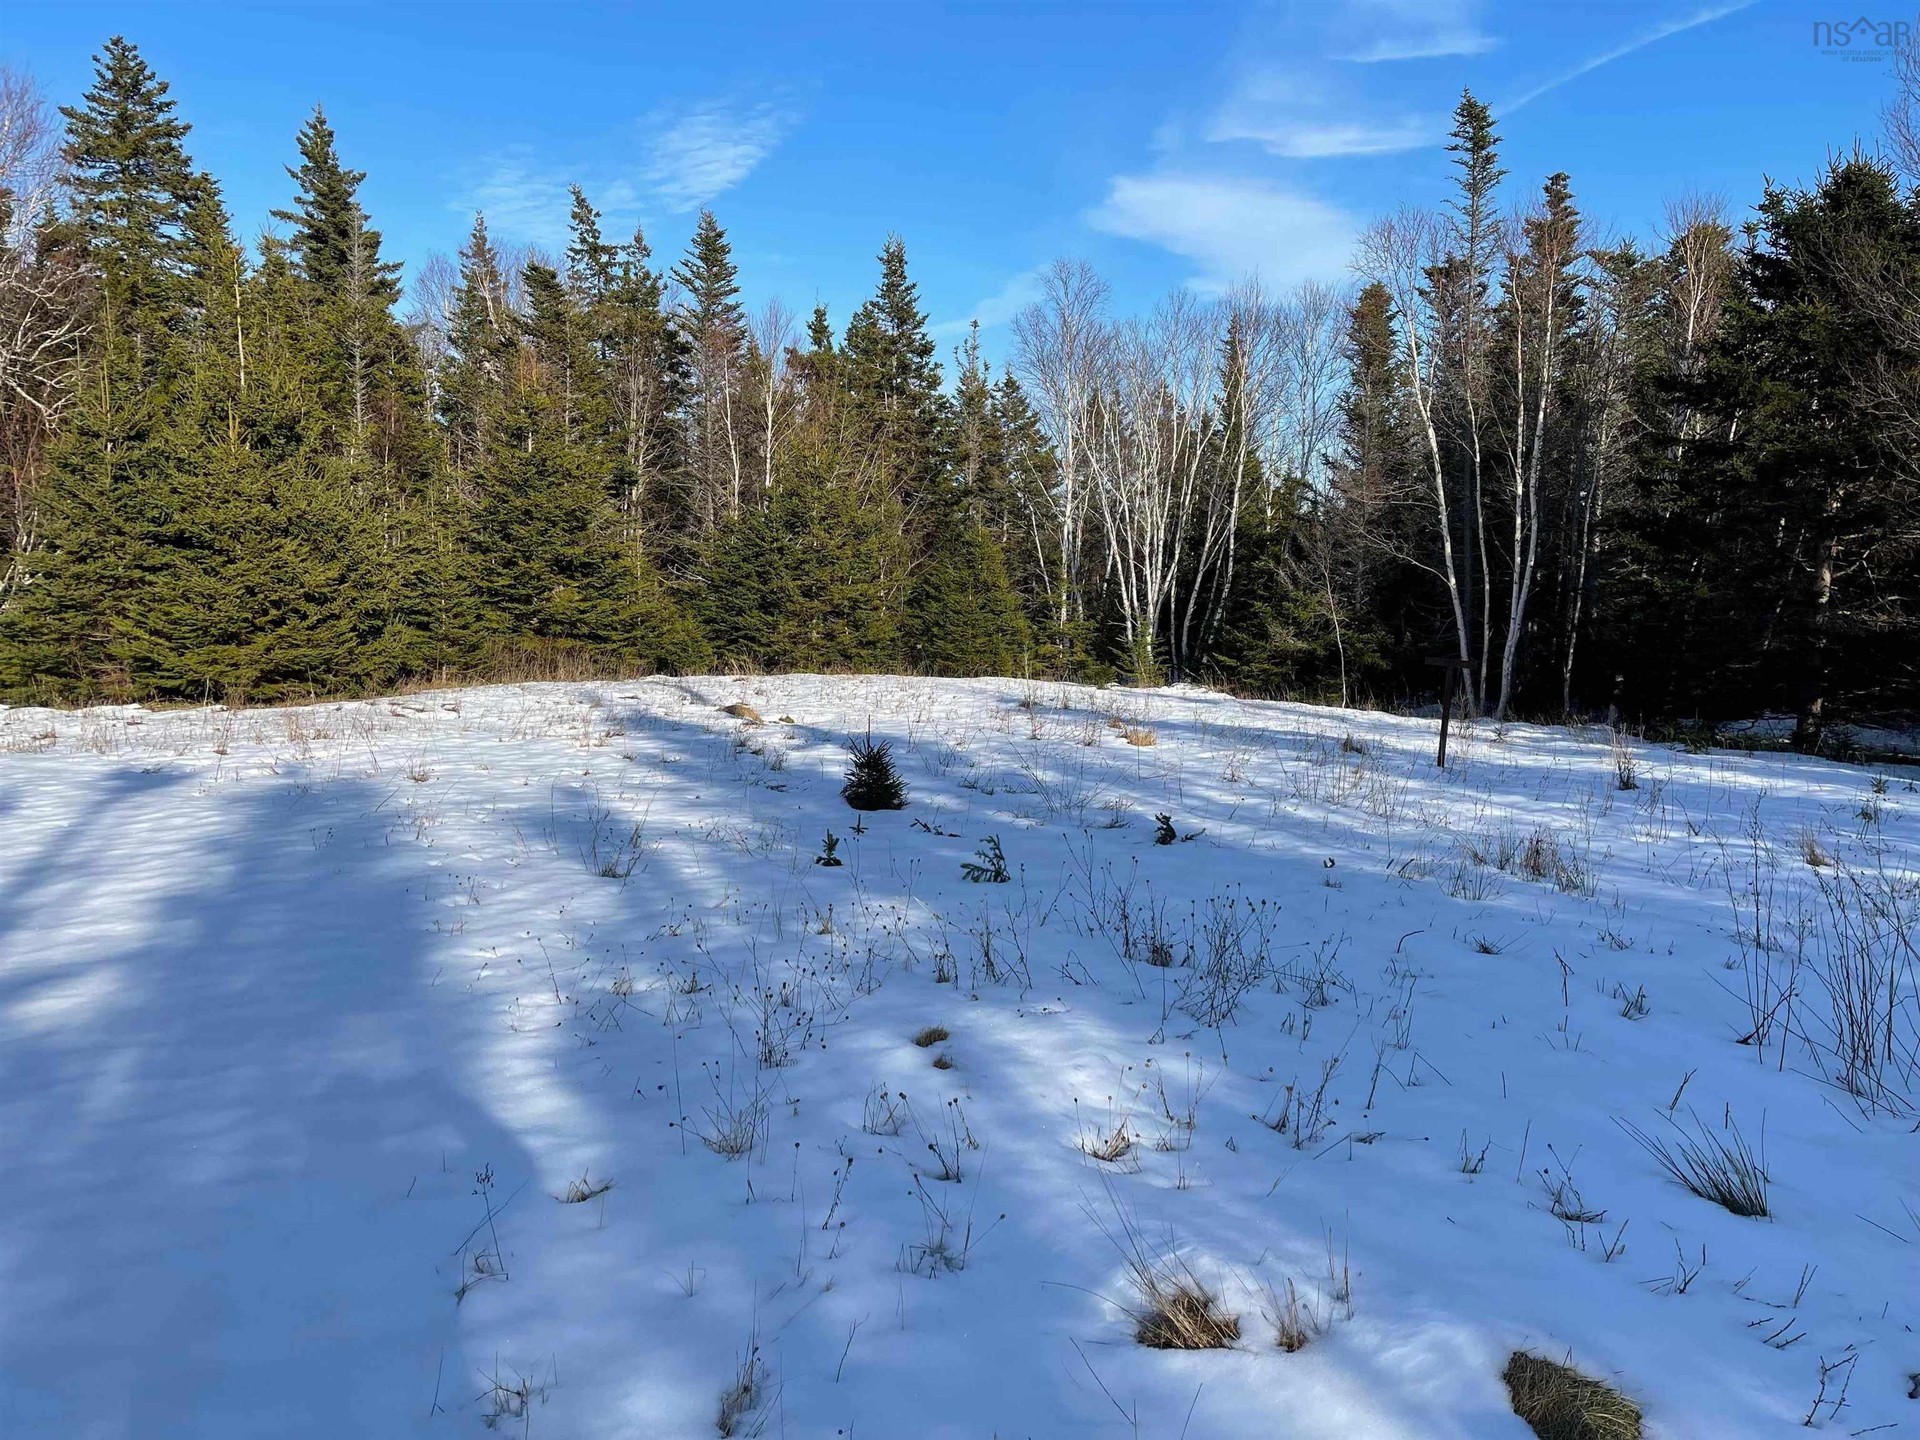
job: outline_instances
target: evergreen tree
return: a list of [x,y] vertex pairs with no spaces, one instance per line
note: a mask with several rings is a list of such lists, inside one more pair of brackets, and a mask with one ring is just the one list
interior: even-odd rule
[[302,343],[299,291],[284,248],[270,242],[253,274],[230,237],[207,232],[205,268],[187,379],[161,443],[168,462],[163,521],[157,528],[140,604],[121,626],[121,649],[139,694],[271,699],[355,684],[390,683],[394,675],[369,662],[381,636],[367,617],[369,537],[315,445],[314,387]]
[[878,467],[911,515],[941,498],[950,443],[950,409],[941,387],[941,372],[914,284],[908,277],[904,243],[890,235],[881,254],[881,279],[875,294],[858,309],[847,327],[841,370],[870,463]]
[[647,551],[649,536],[672,516],[665,481],[680,464],[682,449],[676,420],[687,399],[687,346],[665,312],[662,279],[649,265],[650,249],[639,228],[626,245],[611,245],[601,236],[600,217],[579,188],[574,187],[566,281],[582,311],[600,365],[608,440],[619,456],[611,479],[629,545]]
[[366,173],[345,168],[338,158],[335,134],[318,105],[296,137],[302,163],[286,171],[299,187],[293,210],[274,210],[273,217],[293,225],[289,246],[301,276],[329,298],[351,293],[389,305],[399,297],[399,263],[380,260],[381,234],[370,227],[357,195]]
[[357,196],[365,173],[343,167],[324,112],[317,106],[296,139],[302,163],[287,170],[299,186],[292,209],[272,212],[293,227],[288,246],[296,273],[305,284],[310,349],[330,446],[350,459],[349,480],[369,503],[391,507],[416,501],[426,485],[432,445],[425,428],[427,390],[416,352],[391,310],[399,297],[400,264],[381,258],[381,234],[371,226]]
[[641,556],[624,538],[610,480],[620,457],[608,441],[586,317],[554,269],[534,262],[524,272],[529,313],[518,322],[525,340],[501,355],[507,371],[468,481],[475,495],[470,544],[479,627],[496,664],[514,655],[574,652],[600,660],[676,669],[696,663],[703,652],[698,637]]
[[1449,502],[1440,520],[1452,528],[1460,561],[1459,583],[1469,633],[1456,639],[1474,665],[1468,684],[1476,706],[1484,702],[1492,643],[1493,563],[1487,540],[1486,504],[1492,403],[1489,393],[1489,302],[1499,231],[1496,191],[1507,172],[1498,162],[1499,140],[1489,108],[1463,88],[1447,146],[1456,169],[1456,191],[1449,203],[1452,246],[1432,278],[1444,336],[1442,395],[1448,434]]
[[745,510],[712,538],[703,552],[696,614],[717,655],[722,659],[767,668],[814,670],[883,670],[899,664],[902,584],[906,566],[898,525],[883,497],[864,498],[856,486],[834,471],[830,456],[802,451],[798,466],[781,474],[769,507]]
[[[521,322],[535,370],[532,382],[551,398],[555,419],[567,444],[608,452],[612,441],[610,399],[594,345],[591,320],[552,268],[536,262],[526,265],[522,278],[528,311]],[[615,492],[609,483],[609,498]]]
[[671,274],[686,294],[675,321],[686,342],[691,381],[688,467],[695,522],[706,531],[739,512],[746,479],[744,450],[741,441],[746,419],[740,393],[747,348],[747,330],[730,243],[711,211],[702,210],[687,254]]
[[189,211],[207,186],[183,148],[190,126],[177,118],[167,83],[157,77],[132,44],[115,35],[95,58],[95,78],[78,107],[60,107],[67,124],[66,159],[71,206],[68,223],[77,231],[104,278],[125,326],[177,318],[184,304],[183,289],[196,247],[189,228]]
[[584,306],[591,307],[604,301],[613,287],[620,256],[618,247],[605,242],[600,225],[601,214],[593,208],[582,188],[575,184],[570,190],[569,242],[566,253],[568,284]]
[[908,602],[909,652],[914,665],[924,672],[945,675],[1011,675],[1021,672],[1029,647],[1025,616],[1008,577],[1004,552],[965,498],[955,496],[929,531],[924,558],[917,568]]
[[448,458],[456,474],[470,470],[491,443],[489,427],[501,409],[516,341],[517,320],[510,307],[506,279],[498,253],[490,241],[483,215],[477,214],[467,243],[460,255],[460,280],[453,293],[448,330],[448,354],[439,378],[439,415],[445,427]]
[[40,499],[40,544],[15,560],[23,581],[19,598],[0,615],[0,684],[13,693],[68,697],[124,692],[131,683],[122,632],[143,601],[143,576],[152,568],[167,514],[168,460],[158,447],[187,367],[186,333],[194,323],[195,274],[208,266],[208,234],[217,218],[211,183],[193,167],[183,145],[190,128],[175,116],[168,90],[131,45],[116,35],[95,58],[95,79],[78,107],[63,107],[71,207],[59,229],[98,275],[92,331],[80,360],[63,429],[48,450],[48,473]]
[[[1907,447],[1911,433],[1891,424],[1882,380],[1920,371],[1913,329],[1887,297],[1920,293],[1920,219],[1885,166],[1857,154],[1834,163],[1813,192],[1771,186],[1723,328],[1687,398],[1720,420],[1712,438],[1687,447],[1685,463],[1660,471],[1645,542],[1663,558],[1657,570],[1670,611],[1687,613],[1692,623],[1663,646],[1659,661],[1693,677],[1699,698],[1719,712],[1768,704],[1797,714],[1796,744],[1815,750],[1832,715],[1898,703],[1911,693],[1919,651],[1920,485]],[[1713,537],[1708,565],[1691,564],[1705,536]]]

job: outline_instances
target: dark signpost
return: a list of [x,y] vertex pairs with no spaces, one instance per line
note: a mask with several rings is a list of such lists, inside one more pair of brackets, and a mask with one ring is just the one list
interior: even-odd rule
[[1441,717],[1436,765],[1440,768],[1445,768],[1447,747],[1453,696],[1458,676],[1467,669],[1467,662],[1456,657],[1428,657],[1425,663],[1429,666],[1443,670],[1445,674],[1442,682]]

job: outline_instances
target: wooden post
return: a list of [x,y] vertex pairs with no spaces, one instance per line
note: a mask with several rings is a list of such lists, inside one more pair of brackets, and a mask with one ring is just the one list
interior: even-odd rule
[[1428,657],[1426,665],[1443,670],[1441,719],[1436,764],[1438,768],[1445,768],[1453,696],[1458,675],[1466,669],[1466,663],[1456,657]]

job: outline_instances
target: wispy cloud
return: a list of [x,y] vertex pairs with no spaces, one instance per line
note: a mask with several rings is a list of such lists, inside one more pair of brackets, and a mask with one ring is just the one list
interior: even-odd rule
[[1085,217],[1092,228],[1159,246],[1194,262],[1199,270],[1190,282],[1197,288],[1216,291],[1251,273],[1281,285],[1308,278],[1334,278],[1345,273],[1356,227],[1353,217],[1329,203],[1260,179],[1219,175],[1164,173],[1114,178],[1105,200]]
[[1361,63],[1377,63],[1480,54],[1494,47],[1497,42],[1480,28],[1478,0],[1360,0],[1345,12],[1358,42],[1353,49],[1336,57]]
[[1722,0],[1724,2],[1707,5],[1652,27],[1613,47],[1593,55],[1567,70],[1507,101],[1498,107],[1498,113],[1504,117],[1571,81],[1657,42],[1748,8],[1756,0]]
[[1203,138],[1211,143],[1244,141],[1256,143],[1273,155],[1294,160],[1393,153],[1434,144],[1445,130],[1443,120],[1403,111],[1368,113],[1368,106],[1344,80],[1294,67],[1266,66],[1246,71],[1232,87],[1208,123]]
[[[449,204],[450,210],[485,213],[490,229],[500,236],[547,248],[565,243],[572,184],[581,184],[611,230],[623,230],[652,212],[684,212],[705,204],[743,180],[779,143],[794,123],[794,115],[769,103],[743,107],[723,100],[711,100],[653,114],[637,123],[642,159],[638,165],[617,169],[601,165],[566,166],[523,146],[513,146],[488,159]],[[617,152],[632,150],[632,131],[596,149]]]
[[450,209],[466,213],[482,212],[492,234],[540,245],[554,245],[564,241],[569,204],[567,179],[541,165],[528,147],[516,146],[491,160],[484,173],[448,205]]
[[686,211],[705,203],[741,182],[779,143],[792,124],[790,115],[766,103],[744,108],[722,101],[711,101],[677,113],[661,114],[646,124],[659,127],[649,146],[649,158],[641,179],[669,210]]
[[1040,298],[1046,265],[1038,265],[1012,276],[1001,289],[977,302],[964,317],[943,321],[930,326],[929,333],[937,339],[957,339],[965,335],[976,319],[983,330],[990,330],[1009,321],[1022,310]]

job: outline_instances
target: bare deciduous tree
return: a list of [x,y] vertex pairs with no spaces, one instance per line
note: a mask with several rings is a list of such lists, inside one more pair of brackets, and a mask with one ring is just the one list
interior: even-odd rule
[[10,562],[0,572],[0,605],[6,604],[21,582],[21,561],[37,544],[36,494],[44,465],[45,446],[72,394],[70,381],[88,323],[87,296],[89,277],[79,255],[59,243],[50,230],[60,176],[57,136],[49,109],[30,75],[0,66],[0,467],[0,524],[4,524]]
[[[1439,225],[1430,213],[1404,207],[1364,232],[1359,243],[1359,272],[1386,289],[1401,330],[1401,357],[1407,394],[1414,408],[1428,483],[1427,499],[1437,540],[1438,563],[1413,552],[1401,553],[1399,558],[1433,574],[1443,585],[1454,622],[1458,660],[1469,667],[1473,657],[1466,602],[1460,577],[1453,531],[1454,496],[1450,494],[1437,417],[1438,389],[1441,372],[1440,317],[1435,313],[1426,277],[1442,260]],[[1478,709],[1481,697],[1467,672],[1473,705]]]
[[1044,495],[1050,511],[1043,522],[1052,542],[1051,584],[1056,623],[1063,631],[1073,618],[1080,595],[1081,563],[1093,487],[1090,476],[1092,419],[1097,390],[1105,371],[1109,338],[1105,315],[1109,287],[1084,261],[1058,260],[1049,269],[1043,281],[1043,300],[1021,312],[1014,322],[1018,372],[1030,394],[1056,458],[1057,480]]

